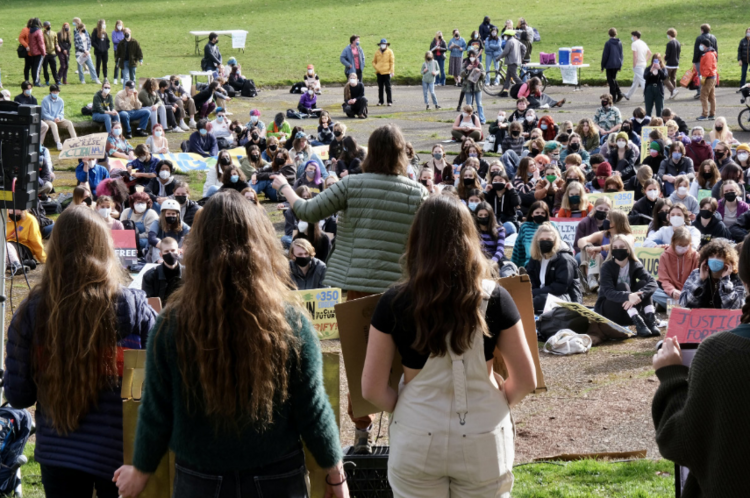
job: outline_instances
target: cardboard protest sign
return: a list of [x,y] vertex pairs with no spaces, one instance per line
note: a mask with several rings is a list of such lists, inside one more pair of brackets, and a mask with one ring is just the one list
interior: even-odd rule
[[588,308],[582,304],[570,302],[559,302],[558,305],[565,308],[573,311],[584,317],[588,318],[590,322],[595,322],[604,324],[627,336],[633,336],[636,334],[626,327],[621,326]]
[[124,268],[126,268],[131,265],[137,263],[138,259],[137,250],[137,245],[134,230],[112,230],[112,235],[116,252]]
[[[667,137],[668,131],[666,126],[643,126],[641,133],[641,160],[648,156],[651,142],[649,135],[652,130],[656,129],[660,131],[663,137]],[[666,157],[665,151],[661,151]]]
[[698,192],[697,200],[698,200],[699,204],[701,200],[705,198],[710,198],[712,195],[712,191],[709,189],[700,189]]
[[63,147],[58,157],[59,160],[70,159],[77,159],[89,157],[94,158],[103,158],[106,152],[106,148],[108,133],[97,133],[80,137],[67,139],[63,144]]
[[632,234],[634,238],[634,247],[642,247],[643,243],[646,239],[648,230],[648,225],[631,225]]
[[324,289],[314,289],[310,290],[296,291],[304,303],[312,318],[312,322],[319,339],[323,340],[339,338],[338,325],[336,318],[335,305],[341,303],[342,294],[341,289],[335,288],[326,288]]
[[[341,304],[335,306],[346,372],[354,417],[359,417],[381,411],[363,398],[361,390],[361,380],[366,354],[371,318],[381,295],[375,295]],[[509,292],[517,306],[520,313],[527,342],[530,348],[535,365],[537,378],[537,392],[546,391],[546,387],[539,357],[530,281],[527,275],[499,279],[498,283]],[[403,371],[400,356],[397,351],[392,364],[389,385],[397,390]],[[505,376],[505,368],[498,350],[495,349],[495,370]]]
[[559,232],[563,241],[567,243],[572,248],[574,247],[574,243],[576,232],[578,225],[583,218],[551,218],[552,222],[556,223]]
[[673,307],[669,319],[666,336],[677,338],[680,344],[699,343],[715,333],[733,329],[740,325],[743,310],[737,309],[730,310],[720,309],[690,309]]
[[664,251],[662,248],[653,248],[635,247],[635,256],[640,260],[643,265],[645,270],[654,277],[658,279],[658,270],[660,258]]
[[634,191],[625,191],[623,192],[604,192],[588,194],[588,198],[589,202],[594,203],[599,197],[609,197],[614,209],[628,213],[631,211],[634,204]]

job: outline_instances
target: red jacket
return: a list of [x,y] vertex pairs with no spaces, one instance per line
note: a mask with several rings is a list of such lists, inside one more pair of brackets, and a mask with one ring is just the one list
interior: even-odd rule
[[670,297],[675,289],[681,291],[685,282],[693,270],[699,267],[700,254],[692,248],[683,256],[678,256],[674,251],[673,247],[670,245],[661,256],[659,260],[658,273],[658,279],[665,293]]
[[700,73],[704,78],[713,77],[717,76],[717,56],[716,52],[712,48],[708,48],[701,58],[700,63]]
[[699,141],[701,142],[692,142],[686,146],[686,156],[692,160],[695,171],[699,171],[699,168],[703,161],[710,159],[713,159],[713,151],[711,145],[704,140]]
[[34,56],[38,56],[46,54],[46,48],[43,35],[43,30],[36,28],[32,28],[29,33],[29,45],[30,49],[27,55]]

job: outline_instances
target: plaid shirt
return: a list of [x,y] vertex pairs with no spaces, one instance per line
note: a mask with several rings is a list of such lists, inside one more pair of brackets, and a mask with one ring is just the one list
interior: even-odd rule
[[594,122],[604,130],[609,130],[618,124],[622,124],[622,119],[621,114],[618,108],[611,106],[607,111],[602,107],[597,109],[594,116]]

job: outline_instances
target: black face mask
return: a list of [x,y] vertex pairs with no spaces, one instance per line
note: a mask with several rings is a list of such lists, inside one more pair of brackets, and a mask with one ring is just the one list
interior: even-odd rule
[[658,213],[659,220],[663,223],[666,223],[668,214],[668,212],[664,211]]
[[231,158],[223,157],[221,157],[219,163],[224,166],[231,164]]
[[338,131],[334,131],[333,133],[335,137],[340,137],[342,134],[342,132],[337,130]]
[[607,189],[604,191],[610,193],[619,192],[617,189],[608,188],[610,189]]
[[86,198],[82,201],[88,206],[91,206],[92,204],[92,198],[90,197]]
[[305,267],[309,265],[311,260],[311,259],[310,255],[306,257],[295,257],[295,261],[297,265],[301,267]]
[[532,217],[533,221],[538,224],[541,224],[547,221],[548,221],[546,216],[542,215],[537,215]]
[[478,217],[477,220],[478,224],[481,225],[488,225],[489,223],[489,217]]
[[511,135],[515,137],[517,137],[521,134],[520,133],[518,130],[515,130],[511,132]]
[[580,148],[580,144],[576,143],[573,143],[569,145],[569,149],[574,152],[577,152]]
[[574,182],[579,181],[579,179],[577,178],[566,178],[566,184],[570,184]]
[[728,202],[733,202],[736,200],[737,196],[738,195],[734,192],[726,192],[724,195],[724,199]]
[[701,174],[704,179],[711,179],[713,176],[713,172],[707,172],[703,171]]
[[276,151],[277,149],[277,145],[270,145],[269,144],[268,149],[272,151]]
[[539,154],[539,150],[535,148],[532,148],[530,151],[529,156],[533,158],[534,157],[535,157]]
[[709,210],[702,209],[699,213],[701,218],[705,219],[709,219],[713,217],[713,213]]
[[283,166],[286,162],[286,160],[282,157],[276,157],[274,163],[279,166]]
[[716,160],[720,160],[724,158],[724,151],[717,151],[716,150],[715,155]]
[[177,223],[177,217],[173,216],[166,216],[165,219],[166,223],[170,225],[173,225]]
[[628,258],[628,249],[622,248],[617,248],[611,250],[613,258],[618,261],[623,261]]
[[595,211],[595,218],[600,221],[606,219],[607,213],[606,211],[597,211],[599,210]]
[[183,196],[175,196],[175,200],[181,205],[185,204],[187,200],[187,196]]
[[545,254],[549,253],[553,250],[554,246],[554,242],[552,241],[544,240],[539,242],[539,246],[542,253]]
[[474,179],[464,178],[463,183],[465,187],[470,187],[474,186],[475,182],[475,180]]
[[631,130],[628,128],[622,127],[621,130],[623,132],[629,135],[629,134]]
[[609,105],[609,102],[607,101],[601,101],[601,105],[604,109],[605,108]]
[[506,183],[498,182],[494,182],[496,183],[492,183],[492,186],[495,191],[501,191],[505,189],[506,187]]
[[252,133],[251,136],[251,137],[253,141],[257,141],[259,137],[260,136],[256,133]]
[[12,221],[19,222],[21,221],[22,217],[21,215],[13,214],[8,214],[8,219]]
[[419,180],[422,185],[427,186],[428,184],[428,180],[422,179],[420,180]]
[[257,161],[258,160],[260,156],[257,154],[253,154],[252,153],[251,158],[253,161]]
[[715,129],[716,131],[721,132],[723,130],[723,126],[716,126]]
[[165,263],[169,266],[174,266],[177,261],[177,257],[174,253],[170,252],[162,255],[162,258],[164,262]]
[[611,226],[610,220],[606,219],[604,219],[602,225],[602,230],[606,230],[605,231],[610,229],[610,224]]

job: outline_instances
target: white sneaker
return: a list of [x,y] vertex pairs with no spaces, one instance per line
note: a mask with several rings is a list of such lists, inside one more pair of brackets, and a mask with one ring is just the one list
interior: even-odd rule
[[80,82],[83,86],[84,85],[86,84],[86,81],[84,80]]
[[62,150],[63,146],[62,142],[57,142],[56,147],[57,145],[57,150]]
[[116,85],[118,84],[118,80],[116,77],[114,80],[114,83],[112,84]]
[[599,287],[597,276],[598,275],[588,275],[587,280],[588,286],[591,291],[593,291]]
[[680,90],[676,88],[672,91],[671,95],[671,99],[674,99],[677,95],[679,91]]
[[184,131],[189,131],[190,129],[190,127],[185,123],[184,119],[182,119],[179,124],[179,127]]
[[197,127],[197,124],[195,120],[193,119],[192,118],[189,122],[189,128],[193,129]]

